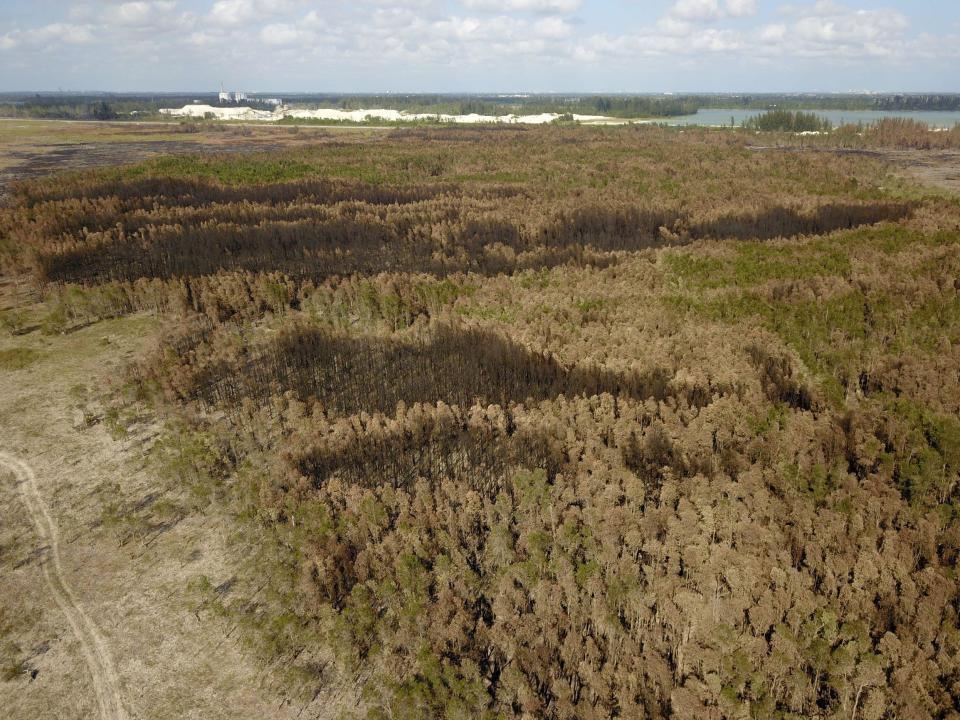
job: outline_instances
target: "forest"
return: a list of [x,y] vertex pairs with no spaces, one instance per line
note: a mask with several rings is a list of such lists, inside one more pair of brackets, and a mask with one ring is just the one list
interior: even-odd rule
[[834,93],[825,94],[811,93],[776,94],[761,93],[739,95],[725,94],[699,95],[684,97],[686,101],[694,103],[700,107],[725,108],[799,110],[864,110],[887,111],[955,111],[960,109],[960,94],[950,93],[910,93],[906,94],[888,93],[864,93],[856,94]]
[[[336,108],[346,110],[386,108],[416,113],[461,115],[474,113],[482,115],[533,114],[546,113],[596,115],[629,119],[642,118],[666,118],[695,114],[700,108],[729,108],[789,111],[810,110],[947,111],[960,110],[960,94],[808,94],[707,95],[597,94],[593,93],[500,95],[496,94],[390,94],[386,95],[321,93],[317,94],[279,93],[291,106],[313,108]],[[200,102],[214,106],[219,103],[217,93],[173,93],[146,95],[119,93],[76,94],[70,93],[18,94],[0,94],[0,117],[99,120],[119,120],[146,115],[153,119],[163,119],[158,110]],[[273,109],[251,97],[242,105],[264,109]],[[260,93],[269,97],[278,93]]]
[[[554,127],[412,128],[354,141],[328,137],[295,151],[167,157],[22,182],[0,213],[0,262],[6,274],[27,278],[49,307],[40,331],[58,334],[120,315],[156,315],[161,330],[105,392],[114,431],[124,433],[124,418],[150,414],[163,429],[151,455],[178,482],[185,511],[229,518],[246,574],[229,594],[201,587],[203,607],[229,617],[264,667],[282,668],[289,691],[306,707],[326,688],[343,689],[355,718],[593,718],[945,720],[960,717],[960,206],[957,195],[918,186],[866,152],[757,152],[752,131]],[[912,148],[921,130],[900,125],[850,142]],[[12,333],[25,330],[12,310],[2,320]]]
[[508,114],[569,113],[602,115],[625,118],[670,117],[695,113],[699,106],[688,98],[665,95],[638,95],[562,94],[486,95],[459,96],[453,95],[391,95],[328,95],[295,97],[296,103],[353,109],[383,107],[425,113],[500,115]]
[[[110,120],[129,119],[131,113],[158,115],[159,108],[183,105],[194,101],[194,96],[174,95],[147,96],[99,93],[88,95],[67,93],[21,94],[6,93],[0,95],[0,117],[72,120]],[[207,97],[212,104],[216,104],[216,94]]]
[[[555,113],[599,114],[621,118],[667,117],[696,113],[698,105],[691,100],[670,96],[636,95],[482,95],[400,94],[378,95],[344,94],[281,94],[290,103],[299,107],[339,108],[344,110],[386,108],[422,113],[473,114],[489,115]],[[0,94],[0,117],[103,120],[130,118],[131,113],[159,118],[159,108],[178,107],[198,101],[212,105],[218,105],[217,93],[140,95],[123,93],[86,95],[63,93],[44,94]],[[242,105],[264,109],[273,109],[252,98],[244,101]]]

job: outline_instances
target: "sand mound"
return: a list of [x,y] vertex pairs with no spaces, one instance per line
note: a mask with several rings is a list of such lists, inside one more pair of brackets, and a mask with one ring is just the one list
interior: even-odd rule
[[[220,120],[234,120],[275,122],[287,117],[296,119],[362,122],[373,120],[398,122],[434,121],[465,124],[495,123],[508,124],[549,124],[562,116],[555,113],[524,115],[511,114],[498,116],[474,114],[456,115],[443,114],[413,113],[391,109],[364,109],[352,110],[330,109],[297,109],[279,108],[275,111],[258,110],[248,107],[218,107],[197,104],[184,106],[178,109],[160,109],[161,114],[177,117],[212,118]],[[575,121],[590,124],[626,124],[629,120],[593,115],[572,115]]]

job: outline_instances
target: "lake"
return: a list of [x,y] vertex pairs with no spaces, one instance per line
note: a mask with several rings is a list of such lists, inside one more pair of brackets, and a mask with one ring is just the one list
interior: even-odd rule
[[[812,112],[829,120],[835,127],[844,124],[870,124],[886,118],[906,118],[923,122],[934,128],[951,128],[960,122],[960,111],[875,111],[806,110],[802,112]],[[732,117],[735,125],[739,126],[747,119],[763,114],[766,110],[724,109],[700,109],[696,114],[669,118],[663,121],[670,125],[681,125],[730,126]]]

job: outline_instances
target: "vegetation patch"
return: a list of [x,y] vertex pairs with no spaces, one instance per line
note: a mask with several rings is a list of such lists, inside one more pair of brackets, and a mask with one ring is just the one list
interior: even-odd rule
[[14,371],[23,369],[29,367],[40,359],[42,355],[39,351],[30,348],[22,347],[16,347],[12,348],[0,349],[0,369],[8,371]]
[[309,325],[282,328],[276,339],[254,347],[236,344],[236,335],[193,334],[201,342],[184,353],[192,339],[170,340],[170,344],[180,348],[176,356],[159,367],[144,370],[160,386],[183,401],[199,400],[207,407],[236,408],[247,398],[263,403],[272,395],[292,392],[302,401],[318,402],[325,411],[346,416],[360,412],[393,412],[398,403],[444,403],[466,408],[476,403],[501,405],[564,396],[608,394],[638,399],[663,399],[668,392],[669,374],[659,368],[643,373],[616,373],[602,368],[585,366],[565,367],[547,354],[532,352],[492,332],[440,325],[421,338],[395,339],[342,335]]
[[117,435],[149,406],[167,422],[150,453],[156,473],[184,489],[175,503],[107,507],[102,519],[120,542],[142,541],[192,511],[230,520],[246,583],[198,577],[187,592],[199,616],[227,616],[260,662],[281,669],[307,707],[327,689],[360,700],[346,715],[375,718],[652,718],[948,717],[958,706],[958,559],[960,555],[960,377],[956,203],[926,197],[904,203],[880,163],[862,155],[749,151],[753,134],[634,127],[594,129],[559,126],[538,128],[416,128],[361,144],[328,144],[297,154],[180,160],[21,186],[0,218],[11,249],[6,268],[31,277],[47,298],[52,332],[143,311],[162,317],[165,329],[127,374],[104,424]]
[[814,113],[809,113],[800,111],[780,110],[771,110],[745,121],[744,126],[747,129],[762,131],[825,133],[829,132],[832,128],[830,121],[823,118]]

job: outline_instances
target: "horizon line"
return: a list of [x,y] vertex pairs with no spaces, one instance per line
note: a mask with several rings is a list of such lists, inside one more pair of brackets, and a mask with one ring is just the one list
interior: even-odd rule
[[[327,89],[317,90],[271,89],[245,90],[238,86],[239,92],[278,93],[293,95],[492,95],[510,96],[515,95],[678,95],[682,96],[699,95],[887,95],[895,94],[912,95],[936,94],[945,95],[960,95],[960,90],[915,89],[879,90],[815,90],[778,90],[774,89],[752,90],[743,89],[733,90],[592,90],[573,89],[551,90],[508,89],[478,90],[344,90]],[[0,90],[0,95],[33,94],[161,94],[174,95],[199,94],[218,94],[219,89],[180,89],[170,90],[136,89],[112,90],[94,88],[66,89],[21,88],[13,90]]]

